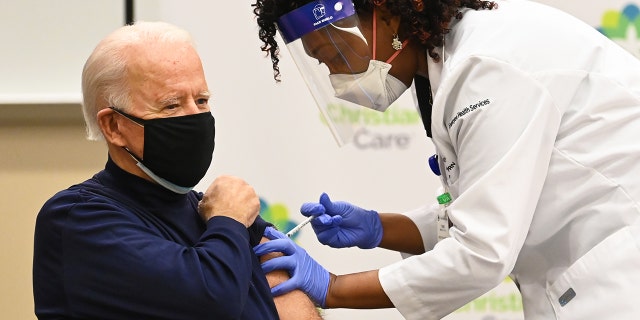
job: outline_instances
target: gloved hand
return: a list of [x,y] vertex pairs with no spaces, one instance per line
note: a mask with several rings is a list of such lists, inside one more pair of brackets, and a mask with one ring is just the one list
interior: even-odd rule
[[319,241],[323,244],[336,248],[340,248],[356,246],[362,249],[368,249],[377,247],[381,242],[383,231],[379,216],[377,212],[372,210],[365,210],[349,203],[340,201],[332,202],[327,194],[323,193],[320,197],[319,203],[304,203],[301,207],[300,212],[307,217],[312,215],[317,216],[311,222],[313,228]]
[[306,293],[317,305],[324,307],[330,278],[329,272],[312,258],[307,253],[304,249],[299,246],[284,234],[271,227],[267,227],[264,232],[264,236],[271,240],[254,247],[254,252],[259,256],[273,252],[282,252],[284,256],[274,258],[262,263],[262,268],[265,273],[280,269],[287,270],[291,278],[277,285],[270,290],[274,296],[281,295],[296,289],[299,289]]

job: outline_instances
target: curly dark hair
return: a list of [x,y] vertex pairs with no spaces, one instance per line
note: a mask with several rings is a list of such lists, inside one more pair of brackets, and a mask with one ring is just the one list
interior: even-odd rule
[[[498,6],[494,1],[472,0],[422,0],[423,10],[417,11],[414,0],[386,0],[385,6],[391,13],[400,17],[402,23],[401,28],[405,30],[407,37],[420,43],[426,47],[426,51],[434,60],[440,60],[439,54],[434,49],[443,45],[444,37],[450,30],[446,27],[453,18],[462,19],[461,8],[468,8],[476,10],[485,9],[492,9]],[[279,57],[279,47],[275,39],[277,30],[276,21],[282,15],[313,1],[311,0],[258,0],[252,5],[259,29],[258,35],[263,44],[260,48],[270,56],[276,82],[280,82]],[[374,7],[373,2],[379,0],[353,0],[357,13],[371,12]]]

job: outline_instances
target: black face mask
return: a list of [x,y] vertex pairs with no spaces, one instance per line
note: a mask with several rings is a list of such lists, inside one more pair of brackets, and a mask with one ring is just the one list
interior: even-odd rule
[[[143,160],[138,157],[125,148],[139,163],[138,166],[160,184],[176,193],[185,193],[192,188],[203,178],[211,163],[215,144],[215,120],[210,112],[206,112],[190,115],[174,117],[159,118],[147,120],[138,118],[111,107],[115,111],[136,123],[144,126],[144,139]],[[179,188],[173,188],[163,183],[162,178]]]

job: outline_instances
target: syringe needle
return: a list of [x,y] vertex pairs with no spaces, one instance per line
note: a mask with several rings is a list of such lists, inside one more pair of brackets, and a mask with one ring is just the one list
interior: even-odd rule
[[312,215],[296,226],[288,232],[285,234],[289,237],[296,233],[303,227],[310,222],[316,217]]

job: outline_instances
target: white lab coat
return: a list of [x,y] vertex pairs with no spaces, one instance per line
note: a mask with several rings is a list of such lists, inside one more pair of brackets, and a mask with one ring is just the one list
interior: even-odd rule
[[526,319],[640,319],[640,61],[587,25],[559,11],[537,3],[520,0],[504,0],[496,10],[465,11],[462,20],[453,22],[445,41],[443,63],[429,62],[429,75],[434,95],[432,131],[444,182],[454,199],[450,207],[450,237],[436,244],[435,206],[429,206],[407,213],[419,227],[428,253],[410,257],[381,269],[379,275],[383,288],[399,311],[408,319],[439,319],[493,288],[510,274],[520,287]]

